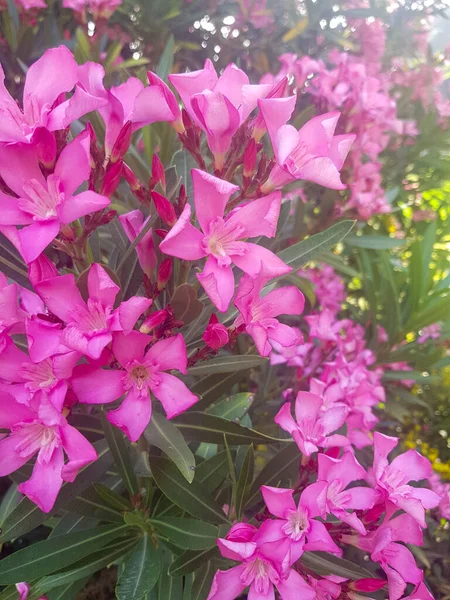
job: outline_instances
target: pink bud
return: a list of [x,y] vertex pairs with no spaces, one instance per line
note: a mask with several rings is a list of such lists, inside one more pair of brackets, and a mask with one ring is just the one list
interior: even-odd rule
[[182,121],[185,128],[188,129],[192,127],[193,125],[191,118],[185,109],[183,109],[182,112]]
[[56,159],[57,149],[56,141],[54,135],[44,127],[39,127],[34,131],[31,142],[34,147],[40,163],[45,167],[49,169],[54,165]]
[[209,323],[204,332],[203,336],[203,341],[211,348],[216,350],[227,344],[229,340],[228,329],[221,323],[219,323],[217,316],[213,313],[210,318]]
[[356,591],[367,592],[372,592],[377,591],[381,589],[386,585],[386,581],[380,579],[372,578],[364,578],[354,581],[353,581],[348,584],[350,588]]
[[167,230],[163,229],[155,229],[155,234],[159,236],[160,238],[164,239],[167,235],[169,233]]
[[187,198],[186,189],[183,183],[180,186],[177,202],[179,211],[182,212],[186,204]]
[[156,153],[152,156],[152,168],[151,183],[149,187],[152,188],[160,182],[164,193],[166,190],[166,183],[164,167],[161,161]]
[[115,163],[122,159],[125,154],[128,150],[131,142],[132,128],[132,121],[127,121],[122,128],[119,133],[112,149],[110,159],[110,163]]
[[114,193],[118,186],[121,178],[122,172],[122,161],[120,161],[112,164],[108,169],[105,175],[102,185],[101,191],[101,195],[110,197]]
[[55,266],[45,254],[41,254],[38,258],[31,262],[28,266],[28,275],[31,283],[34,287],[39,283],[47,279],[49,279],[59,275],[57,270]]
[[250,178],[253,174],[255,169],[257,157],[257,145],[253,137],[248,144],[245,150],[243,160],[243,174],[245,178]]
[[170,315],[170,314],[167,308],[153,312],[150,316],[145,319],[141,326],[139,330],[142,333],[148,334],[152,332],[156,328],[165,322]]
[[122,175],[129,185],[132,191],[136,191],[140,189],[142,187],[139,181],[136,176],[132,170],[126,163],[122,163]]
[[157,192],[152,192],[151,196],[153,200],[157,211],[161,219],[168,225],[173,226],[177,220],[175,212],[173,205],[169,201],[169,200]]
[[167,257],[160,265],[158,270],[157,279],[157,288],[160,292],[165,287],[169,280],[172,274],[172,259]]

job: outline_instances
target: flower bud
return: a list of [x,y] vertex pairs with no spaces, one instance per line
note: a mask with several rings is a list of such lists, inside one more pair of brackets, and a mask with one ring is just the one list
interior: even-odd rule
[[173,226],[177,219],[173,205],[169,201],[169,200],[157,192],[152,192],[151,196],[153,200],[157,211],[161,219],[168,225]]
[[381,579],[373,578],[364,578],[355,581],[351,581],[348,585],[349,588],[356,591],[365,592],[373,592],[377,591],[381,589],[386,585],[386,581]]
[[42,254],[28,265],[28,275],[29,279],[33,286],[35,286],[39,283],[47,279],[55,277],[59,275],[57,270],[55,266],[49,259],[46,255],[42,253]]
[[167,257],[160,265],[158,270],[157,279],[157,288],[160,292],[166,285],[170,279],[172,272],[172,259]]
[[254,139],[252,138],[247,145],[244,153],[243,160],[243,176],[246,178],[250,178],[253,174],[255,169],[257,157],[257,145]]
[[139,181],[136,176],[132,170],[126,163],[122,163],[122,175],[129,185],[132,191],[137,191],[142,187]]
[[219,322],[217,316],[213,313],[206,328],[202,337],[204,342],[212,349],[216,350],[227,344],[229,340],[228,330],[223,324]]
[[105,175],[102,185],[101,191],[101,195],[110,197],[114,193],[118,186],[121,178],[123,165],[122,161],[118,161],[120,162],[113,163],[108,169]]
[[177,205],[180,212],[180,214],[183,210],[186,204],[187,198],[186,189],[184,184],[181,184],[180,187],[177,201]]
[[132,121],[127,121],[122,128],[119,133],[112,149],[110,159],[110,163],[115,163],[122,159],[128,150],[131,142],[132,128]]
[[149,186],[151,190],[159,183],[161,183],[162,188],[165,193],[166,189],[166,183],[164,167],[158,155],[155,153],[152,158],[152,173]]
[[48,169],[52,168],[55,163],[57,151],[57,144],[54,135],[44,127],[38,127],[34,132],[31,141],[39,161],[44,167]]
[[156,235],[163,239],[166,237],[169,232],[167,230],[163,229],[155,229],[154,231]]
[[141,326],[139,330],[142,333],[148,334],[152,332],[156,328],[164,323],[170,315],[170,314],[167,308],[155,311],[148,317],[144,321]]

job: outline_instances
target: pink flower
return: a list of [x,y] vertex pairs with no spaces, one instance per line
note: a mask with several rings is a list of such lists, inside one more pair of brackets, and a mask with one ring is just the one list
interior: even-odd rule
[[339,332],[341,328],[341,322],[336,320],[336,317],[325,307],[320,313],[312,314],[306,316],[305,319],[310,328],[310,336],[325,341],[337,341]]
[[354,512],[347,512],[351,510],[367,510],[373,507],[378,498],[378,493],[371,488],[359,486],[346,489],[349,484],[366,478],[366,473],[364,469],[358,462],[351,452],[345,452],[341,459],[335,459],[324,454],[318,454],[318,481],[307,488],[303,493],[306,500],[317,506],[318,513],[323,519],[329,514],[333,514],[341,521],[348,524],[361,534],[365,536],[366,530],[362,522]]
[[398,439],[378,432],[374,432],[374,458],[373,469],[371,473],[376,489],[380,491],[385,502],[387,513],[392,514],[400,508],[417,520],[420,526],[426,528],[425,509],[435,508],[440,502],[440,496],[431,490],[421,487],[414,487],[408,484],[411,480],[416,481],[429,478],[431,474],[431,465],[429,460],[414,450],[410,450],[395,457],[389,465],[388,455],[398,444]]
[[438,512],[442,518],[444,518],[450,521],[450,483],[444,483],[440,477],[437,473],[433,473],[429,478],[430,487],[431,487],[433,491],[437,493],[440,498],[440,501],[438,507]]
[[268,510],[278,519],[264,521],[253,540],[260,544],[288,539],[290,543],[290,562],[295,563],[305,551],[320,551],[329,552],[338,556],[342,556],[342,551],[333,541],[323,523],[314,519],[319,513],[316,502],[310,502],[306,494],[302,493],[297,506],[293,498],[294,490],[288,489],[262,486],[261,491]]
[[94,110],[98,110],[105,124],[105,147],[107,155],[111,154],[114,144],[122,130],[129,121],[133,132],[146,125],[159,121],[173,122],[174,126],[179,128],[180,116],[175,107],[176,103],[174,95],[164,83],[155,75],[150,72],[149,76],[151,85],[147,89],[139,79],[131,77],[124,83],[118,86],[114,86],[109,90],[105,89],[103,82],[105,74],[103,67],[99,64],[89,62],[78,67],[77,74],[77,83],[74,95],[59,108],[64,126],[69,126],[71,122]]
[[11,96],[4,85],[4,72],[0,65],[0,111],[2,116],[0,126],[0,143],[14,144],[21,143],[32,144],[34,131],[39,127],[46,127],[49,131],[53,131],[64,128],[56,116],[56,112],[60,96],[72,90],[77,80],[77,65],[71,52],[64,46],[47,50],[41,58],[29,67],[27,72],[23,97],[23,112]]
[[213,313],[210,318],[208,326],[206,328],[202,337],[204,342],[210,347],[216,350],[227,344],[229,340],[228,330],[223,324],[219,322],[217,316]]
[[291,406],[289,402],[284,404],[274,419],[279,426],[290,434],[304,455],[308,456],[318,451],[319,447],[325,448],[347,446],[350,441],[344,436],[339,434],[329,435],[344,425],[348,412],[348,408],[342,405],[332,407],[322,413],[323,398],[313,393],[299,391],[295,401],[295,421],[291,414]]
[[[37,453],[37,458],[30,479],[18,486],[18,490],[39,506],[42,511],[49,512],[53,507],[63,481],[73,482],[79,470],[97,458],[97,454],[94,448],[74,427],[70,426],[60,412],[53,404],[45,399],[33,408],[20,404],[9,394],[0,393],[0,427],[11,430],[9,436],[0,440],[0,476],[8,475],[21,467]],[[64,451],[70,460],[64,465]]]
[[242,207],[238,208],[224,219],[224,212],[229,198],[239,187],[196,169],[192,169],[196,215],[202,231],[197,230],[190,222],[191,208],[187,202],[181,216],[160,245],[160,250],[166,254],[187,260],[197,260],[208,257],[203,272],[197,276],[214,305],[223,313],[227,310],[235,290],[234,276],[231,265],[234,264],[254,278],[260,271],[263,265],[269,276],[273,277],[285,274],[291,270],[285,263],[270,251],[258,245],[241,240],[262,235],[269,237],[275,236],[281,202],[281,193],[276,193],[254,200]]
[[329,188],[341,190],[346,187],[341,181],[339,172],[343,165],[355,137],[354,135],[345,135],[333,136],[340,113],[336,111],[315,117],[311,120],[298,131],[293,126],[285,124],[290,117],[295,106],[296,97],[259,100],[259,106],[265,120],[274,151],[276,163],[261,191],[267,193],[297,179],[309,180]]
[[422,329],[421,334],[417,341],[420,345],[431,339],[438,339],[441,334],[441,327],[438,323],[434,323]]
[[380,527],[366,536],[358,536],[344,535],[340,537],[342,541],[353,545],[371,554],[372,561],[378,562],[387,575],[390,600],[398,600],[404,593],[407,583],[411,583],[417,586],[423,581],[423,573],[417,566],[411,552],[404,546],[398,542],[417,545],[423,545],[422,534],[419,525],[408,514],[401,514],[393,519],[384,521]]
[[178,92],[187,111],[196,125],[206,132],[208,144],[215,157],[215,165],[218,169],[222,168],[225,154],[230,146],[232,137],[256,107],[258,99],[266,96],[272,88],[271,84],[250,85],[248,76],[234,64],[229,64],[219,78],[211,61],[206,59],[204,69],[187,73],[169,75],[169,79]]
[[24,10],[29,10],[35,8],[46,8],[47,6],[46,2],[43,1],[45,0],[17,0]]
[[240,280],[236,296],[235,305],[240,313],[235,322],[235,327],[245,326],[245,330],[253,339],[257,349],[261,356],[269,356],[274,343],[284,347],[290,347],[302,343],[303,339],[299,330],[281,323],[275,318],[282,314],[293,315],[301,314],[304,307],[304,296],[296,287],[292,286],[275,289],[262,297],[259,297],[267,278],[262,275],[255,278],[245,275]]
[[249,586],[249,599],[272,600],[275,596],[274,586],[278,591],[282,600],[297,600],[300,595],[303,600],[311,600],[315,599],[315,593],[297,572],[289,568],[292,563],[289,557],[289,542],[287,538],[266,543],[258,543],[256,538],[258,533],[257,529],[250,525],[239,523],[233,526],[225,538],[219,538],[217,542],[221,553],[225,558],[237,561],[242,563],[225,571],[217,570],[207,600],[233,600],[241,595],[244,589]]
[[59,233],[61,224],[67,224],[81,217],[104,208],[110,204],[109,199],[90,190],[74,195],[78,187],[89,178],[91,169],[89,148],[90,140],[88,133],[84,132],[62,150],[56,163],[54,172],[45,179],[40,169],[32,146],[17,144],[0,147],[0,175],[11,189],[17,194],[18,198],[0,193],[0,225],[11,226],[25,226],[17,232],[19,250],[27,263],[34,261]]
[[434,598],[424,583],[422,582],[416,585],[414,590],[412,591],[410,595],[404,597],[403,600],[434,600]]
[[115,333],[111,350],[122,369],[106,370],[94,366],[82,365],[75,368],[71,383],[72,388],[81,402],[91,404],[109,403],[126,394],[121,406],[107,415],[108,420],[122,430],[134,442],[138,440],[150,421],[152,412],[151,393],[161,402],[169,419],[186,410],[199,399],[180,380],[165,371],[176,369],[186,374],[187,360],[186,347],[181,334],[157,342],[146,351],[146,347],[152,342],[152,338],[137,331],[127,334]]
[[36,290],[51,312],[66,324],[62,337],[62,343],[69,348],[82,353],[93,359],[99,359],[103,350],[112,340],[112,332],[122,331],[126,334],[131,331],[140,315],[151,306],[152,301],[146,298],[134,296],[122,303],[114,310],[114,304],[119,288],[99,264],[92,264],[88,276],[88,285],[89,297],[86,303],[76,285],[74,276],[69,274],[45,280],[36,285]]
[[63,7],[72,9],[76,12],[84,13],[85,10],[89,10],[93,15],[94,20],[99,18],[108,19],[118,6],[122,5],[122,0],[63,0]]
[[[141,267],[145,274],[150,277],[156,265],[157,261],[153,243],[152,228],[147,232],[136,246],[136,250]],[[130,242],[133,242],[148,222],[150,217],[144,220],[142,212],[138,210],[134,210],[124,215],[120,215],[118,218]]]

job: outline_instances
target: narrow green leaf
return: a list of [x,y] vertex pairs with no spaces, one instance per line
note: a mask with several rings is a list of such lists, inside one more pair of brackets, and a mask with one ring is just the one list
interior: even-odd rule
[[97,526],[98,520],[96,519],[76,514],[68,513],[61,518],[56,526],[52,530],[49,536],[49,538],[76,531],[91,529]]
[[345,238],[345,243],[350,246],[360,248],[378,250],[386,250],[398,247],[404,246],[407,240],[405,239],[392,238],[388,236],[378,235],[363,235],[359,236],[355,235],[350,235]]
[[388,381],[396,381],[409,380],[414,381],[420,383],[429,383],[429,384],[438,382],[441,379],[437,376],[428,375],[417,371],[385,371],[383,375],[383,380]]
[[279,451],[264,467],[252,483],[247,502],[247,507],[250,507],[262,501],[260,491],[260,487],[263,485],[288,487],[291,482],[298,477],[301,455],[299,450],[296,444],[288,444]]
[[345,237],[351,230],[356,222],[347,220],[336,224],[323,232],[316,234],[281,251],[278,255],[283,261],[295,270],[299,269],[325,251],[333,247]]
[[119,600],[139,600],[151,591],[159,579],[161,568],[161,559],[160,554],[149,538],[148,534],[145,533],[141,541],[129,558],[126,562],[123,571],[120,575],[116,588],[116,595]]
[[195,476],[195,480],[203,484],[206,490],[210,493],[214,491],[219,486],[226,476],[227,472],[227,455],[226,451],[223,451],[210,458],[200,463],[197,467]]
[[105,485],[101,483],[94,483],[93,485],[94,489],[99,496],[110,506],[115,509],[119,511],[132,509],[131,503],[123,498],[118,494]]
[[212,404],[207,410],[208,414],[212,414],[228,420],[237,421],[241,419],[248,411],[254,399],[254,394],[246,392],[240,393],[229,396],[216,404]]
[[174,59],[175,51],[175,42],[172,34],[168,39],[162,55],[161,56],[157,69],[157,74],[161,79],[166,80],[172,69]]
[[175,504],[193,516],[200,518],[212,523],[228,523],[227,519],[219,504],[212,498],[200,483],[195,481],[190,485],[174,465],[168,460],[161,458],[153,458],[151,461],[151,470],[156,483],[163,493]]
[[194,456],[184,439],[178,428],[166,419],[160,413],[153,412],[151,421],[144,433],[145,437],[149,443],[162,450],[174,463],[189,483],[194,479],[196,465]]
[[234,373],[240,370],[245,370],[261,366],[263,364],[267,363],[267,358],[256,355],[246,355],[242,356],[232,355],[230,356],[223,356],[206,361],[194,366],[189,369],[189,375],[199,376],[203,376],[218,373]]
[[77,600],[79,592],[83,589],[87,582],[89,578],[85,578],[63,587],[56,588],[47,593],[48,600]]
[[50,538],[32,545],[13,554],[0,561],[0,586],[26,580],[30,581],[55,572],[86,556],[109,543],[123,534],[127,528],[127,525],[113,526],[108,525],[91,530],[76,532]]
[[173,577],[169,575],[168,570],[170,564],[171,558],[169,558],[168,553],[163,564],[163,568],[158,582],[157,591],[157,600],[181,600],[183,592],[183,581],[182,577]]
[[17,485],[14,483],[12,483],[3,497],[0,504],[0,529],[2,528],[5,521],[15,507],[23,496],[17,489]]
[[239,478],[237,483],[235,503],[235,512],[237,520],[241,520],[252,480],[253,480],[254,464],[254,458],[253,445],[250,445],[245,456],[239,475]]
[[336,557],[330,554],[322,552],[305,552],[300,559],[303,564],[317,574],[324,576],[333,574],[342,577],[350,579],[373,578],[375,575],[366,569],[355,564],[348,560]]
[[131,496],[139,494],[139,489],[136,476],[134,472],[127,443],[122,432],[111,424],[103,413],[102,420],[105,436],[117,467],[128,490]]
[[198,569],[214,556],[218,556],[218,552],[217,548],[213,548],[202,551],[196,551],[188,550],[176,558],[169,568],[169,574],[173,576],[180,576],[192,573]]
[[193,519],[178,518],[151,519],[151,522],[158,532],[165,536],[173,543],[183,549],[198,550],[206,549],[215,546],[219,533],[217,527],[209,523]]
[[192,591],[192,600],[206,600],[210,590],[216,569],[212,561],[210,561],[203,565],[196,573],[193,584]]
[[290,441],[279,438],[275,438],[243,426],[239,424],[217,416],[204,413],[192,412],[186,412],[174,419],[174,422],[179,430],[183,433],[185,439],[216,444],[223,444],[223,434],[227,435],[227,440],[230,445],[247,445],[251,443],[263,443],[286,442]]

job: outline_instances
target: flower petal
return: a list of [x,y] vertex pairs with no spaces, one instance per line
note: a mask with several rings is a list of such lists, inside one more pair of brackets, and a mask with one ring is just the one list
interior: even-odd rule
[[95,366],[85,364],[76,367],[70,380],[70,384],[77,397],[80,402],[90,404],[98,404],[109,403],[120,397],[125,391],[122,384],[124,373],[123,371],[102,369]]
[[182,213],[174,226],[160,244],[160,250],[166,254],[187,260],[197,260],[204,257],[207,253],[203,250],[202,243],[205,235],[197,229],[190,223],[191,207],[187,202]]
[[89,441],[76,429],[68,424],[66,424],[60,428],[62,442],[64,450],[68,456],[69,460],[63,467],[61,474],[64,481],[73,482],[80,469],[91,462],[95,461],[98,457],[95,449]]
[[149,395],[139,395],[132,387],[127,394],[120,407],[114,411],[110,411],[107,415],[108,420],[122,431],[132,442],[136,442],[140,437],[149,423],[151,418],[152,410],[152,403]]
[[203,171],[193,168],[191,172],[193,184],[193,190],[196,215],[200,225],[204,233],[208,235],[210,222],[217,217],[222,218],[224,213],[225,207],[231,195],[238,191],[239,187]]
[[63,449],[60,447],[55,449],[48,463],[44,463],[37,459],[30,479],[19,485],[18,490],[24,494],[44,512],[48,513],[53,507],[63,482],[61,476],[61,472],[64,462]]
[[185,411],[198,401],[198,397],[193,394],[182,381],[172,375],[165,373],[159,373],[158,376],[160,379],[159,385],[155,386],[150,386],[152,392],[155,396],[162,404],[168,419],[170,419]]
[[220,312],[226,312],[233,296],[235,287],[234,276],[233,272],[230,266],[220,266],[214,256],[209,256],[206,262],[203,272],[196,275],[207,294],[213,303]]
[[160,370],[165,371],[175,369],[183,373],[186,373],[187,361],[187,355],[185,342],[183,337],[180,333],[176,335],[157,342],[148,350],[145,356],[146,360],[149,358],[157,362]]
[[295,511],[296,507],[293,497],[294,490],[290,489],[280,488],[262,485],[261,489],[261,493],[270,513],[282,519],[286,518],[286,511],[290,510]]
[[91,190],[87,190],[74,196],[68,196],[65,200],[58,208],[58,214],[62,223],[67,224],[73,222],[79,218],[98,211],[101,210],[110,205],[110,199]]

